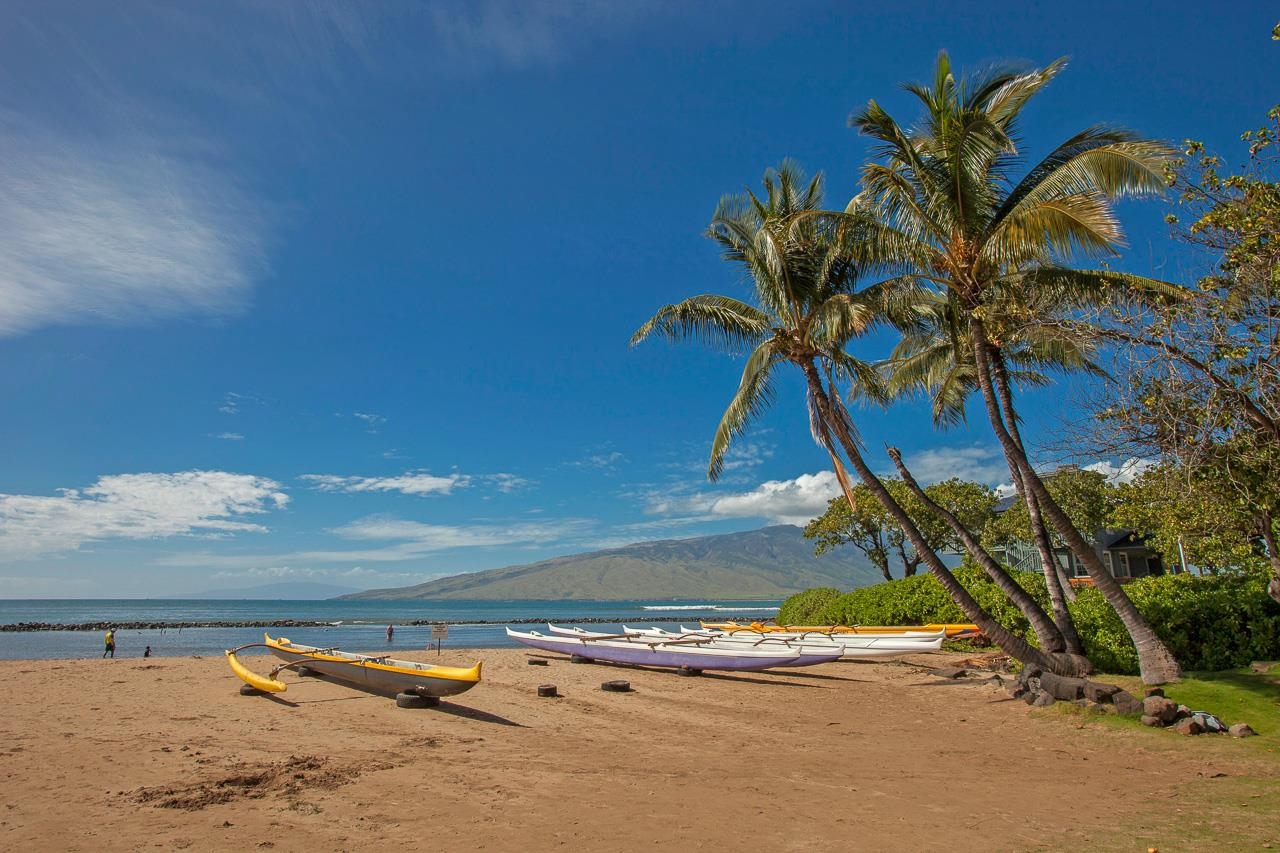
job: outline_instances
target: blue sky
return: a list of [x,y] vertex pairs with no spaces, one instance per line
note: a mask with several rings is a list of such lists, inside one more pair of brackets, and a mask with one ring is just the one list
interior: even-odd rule
[[[9,3],[0,30],[0,431],[0,597],[140,596],[298,580],[385,587],[648,539],[695,536],[805,520],[823,509],[835,486],[808,434],[799,384],[784,384],[776,407],[735,450],[719,484],[704,479],[708,442],[741,369],[733,359],[690,346],[628,345],[629,335],[661,305],[699,292],[742,293],[740,279],[701,234],[720,195],[757,186],[764,169],[788,156],[827,176],[831,206],[846,203],[867,147],[844,120],[873,96],[905,120],[915,111],[896,83],[928,76],[939,48],[965,68],[1000,59],[1072,63],[1027,112],[1026,147],[1032,157],[1086,125],[1106,120],[1174,141],[1194,136],[1235,157],[1235,139],[1273,104],[1280,65],[1272,3],[991,4],[775,3],[493,3]],[[957,475],[999,484],[1004,472],[987,429],[935,433],[919,406],[860,415],[873,459],[892,440],[925,480]],[[1167,240],[1160,201],[1123,205],[1131,246],[1120,265],[1184,281],[1195,269]],[[1047,439],[1070,410],[1068,391],[1057,387],[1032,398],[1033,432]]]

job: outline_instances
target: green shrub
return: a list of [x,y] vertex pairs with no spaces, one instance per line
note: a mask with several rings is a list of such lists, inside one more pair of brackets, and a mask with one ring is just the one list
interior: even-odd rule
[[[1186,671],[1215,671],[1248,665],[1253,660],[1280,658],[1280,606],[1266,594],[1266,578],[1240,574],[1201,577],[1183,574],[1142,578],[1124,586],[1130,598]],[[1083,590],[1070,607],[1089,658],[1102,671],[1118,673],[1138,673],[1137,653],[1117,614],[1095,589]]]
[[[779,621],[785,624],[809,623],[855,625],[917,625],[933,623],[964,622],[968,619],[933,576],[925,574],[887,582],[856,590],[830,599],[822,609],[805,611],[805,619],[784,618],[780,610]],[[953,573],[984,609],[1004,626],[1024,637],[1028,634],[1028,621],[981,570],[965,564]],[[1015,572],[1014,578],[1044,606],[1048,606],[1047,594],[1042,577],[1033,573]]]
[[[1183,574],[1138,579],[1124,586],[1132,601],[1187,671],[1214,671],[1243,666],[1255,660],[1280,659],[1280,606],[1266,594],[1266,577],[1242,574],[1202,577]],[[784,624],[903,625],[968,621],[931,574],[887,582],[841,594],[830,588],[812,589],[789,598],[780,610],[778,621]],[[1083,589],[1070,609],[1089,658],[1101,672],[1137,674],[1138,664],[1134,646],[1115,612],[1096,589]],[[1035,643],[1035,636],[1022,614],[979,569],[966,564],[953,572],[956,578],[1001,625]],[[1042,575],[1015,571],[1012,575],[1047,611],[1050,605]]]
[[840,590],[830,587],[823,587],[809,589],[791,596],[782,603],[777,618],[778,623],[799,625],[810,624],[819,619],[823,611],[830,602],[841,595]]

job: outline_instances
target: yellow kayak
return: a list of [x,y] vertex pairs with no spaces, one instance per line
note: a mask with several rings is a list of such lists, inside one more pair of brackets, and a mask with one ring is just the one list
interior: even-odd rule
[[738,631],[761,633],[786,632],[793,633],[868,634],[899,634],[907,632],[924,632],[935,633],[943,630],[948,638],[980,633],[978,626],[974,624],[950,623],[937,623],[918,626],[806,626],[767,624],[756,622],[745,624],[733,622],[720,623],[700,622],[703,628],[732,633]]

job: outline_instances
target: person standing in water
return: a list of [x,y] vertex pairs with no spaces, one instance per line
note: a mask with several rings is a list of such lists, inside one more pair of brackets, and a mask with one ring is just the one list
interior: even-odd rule
[[386,639],[388,643],[392,642],[394,634],[394,627],[389,624],[386,630]]
[[105,649],[102,657],[105,658],[109,656],[114,659],[115,649],[115,628],[109,628],[105,635]]

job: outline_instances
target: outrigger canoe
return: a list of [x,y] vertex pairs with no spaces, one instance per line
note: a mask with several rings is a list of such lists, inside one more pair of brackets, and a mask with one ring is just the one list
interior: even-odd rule
[[379,692],[411,694],[423,697],[440,697],[457,695],[470,689],[480,681],[482,662],[470,668],[449,667],[394,659],[386,656],[371,656],[343,652],[336,648],[319,648],[294,643],[286,638],[274,638],[264,634],[264,646],[286,663],[277,667],[266,677],[254,673],[241,664],[233,651],[226,652],[228,661],[236,675],[253,687],[266,692],[283,692],[287,686],[274,678],[279,671],[288,667],[307,670],[345,682]]
[[948,638],[980,633],[980,628],[976,624],[962,623],[936,623],[920,626],[803,626],[768,624],[757,622],[746,624],[731,622],[719,623],[699,622],[703,628],[731,633],[739,631],[766,633],[781,632],[835,634],[896,634],[910,632],[930,632],[943,631]]
[[[631,628],[624,625],[623,632],[626,636],[674,642],[706,641],[703,648],[752,649],[780,653],[789,650],[810,654],[838,654],[842,659],[863,660],[896,657],[909,654],[937,651],[943,641],[942,633],[912,637],[880,635],[865,636],[845,635],[813,635],[799,636],[776,634],[726,634],[704,630],[676,633],[657,628]],[[564,627],[549,624],[548,629],[554,635],[603,639],[614,636],[573,627]]]
[[674,668],[686,671],[758,671],[780,667],[796,667],[839,660],[840,652],[831,649],[814,653],[807,649],[786,648],[773,650],[716,647],[712,638],[701,637],[684,640],[669,640],[621,635],[575,636],[545,635],[535,631],[521,632],[506,628],[507,636],[516,642],[535,648],[571,655],[584,660],[644,666]]

